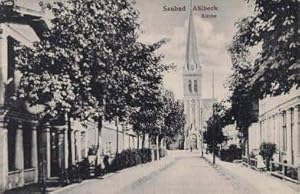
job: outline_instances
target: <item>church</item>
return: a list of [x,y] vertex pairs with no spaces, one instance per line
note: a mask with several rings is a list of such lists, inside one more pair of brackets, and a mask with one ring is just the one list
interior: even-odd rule
[[186,120],[184,131],[184,149],[198,149],[203,148],[202,140],[202,136],[205,126],[205,120],[211,115],[212,111],[212,104],[217,101],[214,99],[202,99],[202,65],[199,58],[198,50],[196,33],[194,24],[194,20],[193,11],[190,10],[189,17],[186,51],[184,68],[183,70],[184,102],[184,112]]

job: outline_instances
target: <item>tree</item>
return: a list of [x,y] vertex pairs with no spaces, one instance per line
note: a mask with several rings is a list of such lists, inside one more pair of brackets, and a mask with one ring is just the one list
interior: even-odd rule
[[225,107],[224,102],[220,102],[222,103],[215,103],[213,106],[213,115],[206,121],[207,125],[207,130],[204,134],[204,139],[207,145],[208,145],[208,149],[213,153],[213,162],[215,165],[215,154],[217,145],[222,143],[227,139],[224,135],[222,130],[226,125],[234,123],[231,115],[230,110]]
[[163,129],[161,133],[161,138],[159,139],[165,138],[165,140],[167,144],[173,142],[178,136],[183,134],[184,124],[185,126],[185,121],[183,105],[179,100],[175,100],[173,92],[166,90],[164,93],[164,99],[163,97],[164,105],[164,125]]
[[[130,109],[134,107],[140,93],[145,93],[155,88],[162,78],[162,72],[167,68],[160,61],[161,57],[154,53],[164,41],[159,42],[152,45],[147,45],[137,42],[139,24],[137,23],[138,13],[127,0],[114,1],[106,0],[102,1],[94,0],[70,0],[66,2],[55,2],[46,6],[53,16],[51,28],[40,41],[34,44],[32,48],[20,47],[17,59],[18,69],[23,73],[18,96],[28,102],[31,106],[42,105],[44,108],[40,115],[42,121],[57,120],[66,114],[69,128],[69,142],[70,136],[71,119],[79,119],[83,122],[92,119],[98,122],[99,134],[101,134],[102,122],[103,118],[111,120],[117,117],[126,118]],[[71,165],[71,151],[68,152]]]
[[251,69],[251,65],[247,59],[249,53],[244,53],[242,52],[238,54],[231,49],[243,49],[243,47],[239,48],[236,46],[230,49],[231,53],[233,66],[233,72],[228,81],[228,87],[231,92],[229,99],[231,105],[231,109],[230,113],[236,122],[237,129],[241,135],[242,145],[247,145],[247,150],[243,151],[249,155],[248,134],[248,129],[252,123],[257,121],[258,117],[258,97],[256,93],[251,92],[251,80],[253,76],[253,73]]
[[[298,3],[296,0],[290,0],[286,1],[282,0],[277,1],[249,0],[248,3],[253,3],[254,7],[254,15],[242,19],[236,23],[238,30],[229,49],[232,57],[233,73],[230,79],[229,88],[232,92],[231,98],[233,115],[237,121],[238,130],[241,132],[244,145],[248,144],[248,129],[251,124],[257,120],[257,109],[258,99],[269,95],[274,96],[289,92],[292,87],[299,87],[300,79],[300,70],[299,61],[297,57],[297,46],[299,46],[297,17]],[[249,60],[250,50],[255,48],[260,50],[253,63]],[[245,152],[249,153],[248,148]]]
[[254,92],[260,98],[264,97],[267,95],[279,95],[283,93],[287,93],[294,86],[298,88],[300,85],[300,68],[299,59],[297,56],[297,52],[299,44],[298,16],[299,4],[297,0],[273,0],[269,1],[259,0],[248,0],[248,3],[254,3],[254,15],[244,18],[236,23],[238,30],[233,39],[233,45],[235,52],[239,54],[247,52],[254,47],[261,47],[261,51],[257,56],[254,63],[251,68],[253,77],[250,81],[251,87],[251,92]]
[[130,122],[133,126],[134,132],[135,130],[137,134],[143,134],[143,138],[145,134],[147,134],[151,137],[156,137],[158,134],[160,130],[162,115],[162,109],[163,105],[161,99],[161,90],[160,89],[156,90],[156,95],[149,95],[149,93],[145,93],[139,97],[140,100],[138,109],[131,114],[130,117]]
[[163,140],[170,142],[182,131],[185,122],[183,112],[183,107],[180,102],[175,100],[173,93],[167,90],[163,90],[162,88],[158,88],[156,95],[148,96],[148,92],[144,94],[143,99],[140,103],[141,107],[136,111],[131,114],[130,118],[130,122],[133,126],[134,130],[139,134],[143,134],[143,141],[142,145],[144,146],[144,137],[147,133],[154,142],[155,139],[157,146],[158,151],[162,141]]

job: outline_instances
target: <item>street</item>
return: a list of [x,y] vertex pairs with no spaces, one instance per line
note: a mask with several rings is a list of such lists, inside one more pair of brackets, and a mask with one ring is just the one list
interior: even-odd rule
[[[296,194],[299,189],[299,185],[291,184],[271,176],[264,172],[258,172],[238,164],[228,163],[217,160],[217,166],[214,166],[200,156],[200,152],[178,151],[169,151],[168,156],[160,161],[138,166],[110,174],[102,179],[91,180],[80,184],[58,190],[53,193],[62,194],[88,194],[92,193],[115,194],[203,194],[262,194],[266,194],[270,193],[275,194]],[[208,159],[211,156],[205,155]]]
[[241,193],[248,194],[256,194],[260,192],[254,188],[246,182],[241,180],[234,176],[220,169],[216,169],[213,167],[205,160],[200,158],[198,152],[192,152],[194,153],[186,152],[178,152],[175,156],[175,163],[171,166],[150,179],[142,183],[138,184],[126,189],[126,191],[121,193],[134,194],[196,194],[215,194],[219,193],[230,194],[237,194]]

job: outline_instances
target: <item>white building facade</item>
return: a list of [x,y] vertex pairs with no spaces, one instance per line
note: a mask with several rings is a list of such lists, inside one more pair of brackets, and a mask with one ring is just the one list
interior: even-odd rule
[[300,90],[292,89],[290,93],[283,95],[275,97],[269,97],[264,99],[259,102],[259,122],[252,125],[249,129],[249,145],[250,151],[257,153],[262,142],[275,143],[276,145],[276,152],[273,157],[275,162],[285,162],[291,165],[300,166]]

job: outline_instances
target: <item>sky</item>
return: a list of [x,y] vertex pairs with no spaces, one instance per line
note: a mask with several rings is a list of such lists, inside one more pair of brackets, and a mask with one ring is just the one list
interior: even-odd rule
[[[230,73],[231,65],[230,55],[227,50],[236,30],[234,23],[240,19],[250,14],[252,9],[250,5],[247,4],[245,0],[193,0],[194,6],[204,6],[208,7],[213,6],[217,7],[218,11],[194,11],[194,20],[200,61],[202,68],[202,98],[212,98],[213,93],[212,88],[212,72],[214,71],[215,98],[220,100],[224,98],[229,94],[224,85]],[[165,74],[164,79],[164,84],[166,88],[173,91],[177,99],[183,99],[182,69],[185,62],[185,54],[187,38],[188,19],[190,0],[136,0],[135,6],[140,12],[141,33],[139,40],[145,43],[154,43],[164,38],[171,40],[161,48],[158,52],[165,56],[163,63],[176,65],[176,69]],[[38,8],[38,2],[41,0],[18,0],[18,4],[31,8]],[[179,7],[186,6],[186,11],[163,11],[163,7],[175,7]],[[202,18],[201,14],[217,14],[216,18]]]
[[[215,6],[219,9],[214,12],[206,12],[209,14],[216,14],[217,18],[202,18],[203,11],[194,11],[194,20],[197,39],[198,50],[202,68],[202,98],[212,98],[213,93],[212,88],[212,72],[214,71],[215,98],[221,99],[225,98],[230,93],[223,87],[230,73],[231,67],[231,60],[227,49],[236,30],[234,23],[247,15],[251,14],[251,6],[242,0],[193,0],[194,6]],[[175,6],[180,7],[185,5],[188,10],[191,0],[136,0],[136,5],[140,12],[141,23],[143,32],[141,40],[150,44],[163,38],[168,38],[171,40],[160,49],[161,54],[165,55],[165,62],[176,64],[176,70],[166,74],[164,82],[166,87],[174,92],[176,97],[180,99],[183,97],[182,68],[185,63],[185,54],[187,38],[188,19],[189,11],[178,12],[163,11],[164,6],[172,7]]]

